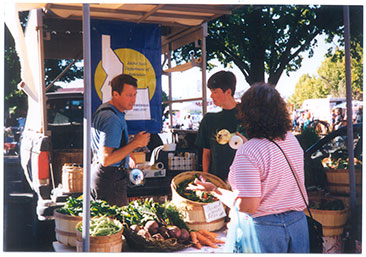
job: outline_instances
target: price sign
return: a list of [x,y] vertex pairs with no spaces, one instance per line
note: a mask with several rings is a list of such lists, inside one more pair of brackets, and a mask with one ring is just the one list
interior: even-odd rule
[[215,201],[217,202],[210,203],[203,206],[205,217],[207,222],[209,222],[217,220],[226,216],[226,213],[223,204],[219,201]]

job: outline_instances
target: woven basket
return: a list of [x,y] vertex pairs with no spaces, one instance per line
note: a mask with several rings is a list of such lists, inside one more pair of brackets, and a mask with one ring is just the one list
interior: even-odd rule
[[227,185],[218,177],[214,175],[208,173],[204,173],[199,171],[187,171],[179,174],[172,179],[171,187],[172,193],[172,201],[181,211],[184,216],[184,220],[188,226],[192,230],[197,230],[204,229],[209,231],[213,231],[220,230],[225,224],[225,218],[221,218],[215,221],[207,222],[204,212],[203,206],[207,205],[207,203],[203,203],[190,200],[183,197],[177,193],[176,189],[179,184],[185,180],[194,178],[196,174],[209,180],[217,186],[223,188],[227,189]]
[[[123,227],[122,229],[115,233],[111,235],[105,236],[90,236],[89,249],[90,252],[122,252],[122,237]],[[76,244],[77,252],[81,252],[83,251],[83,247],[82,232],[80,232],[77,228],[81,227],[82,225],[82,221],[77,224],[75,228],[76,234]]]
[[72,163],[65,163],[62,168],[62,183],[63,191],[66,192],[74,193],[83,192],[83,169],[80,164]]
[[80,216],[73,216],[59,213],[56,208],[56,210],[54,210],[55,226],[56,238],[59,242],[65,245],[73,247],[76,247],[76,231],[75,227],[81,220],[82,222],[82,217]]
[[[350,192],[350,186],[349,171],[346,169],[326,169],[325,172],[327,178],[329,189],[330,192],[336,194],[349,194]],[[356,190],[356,192],[359,196],[361,193],[362,177],[362,173],[361,170],[355,170]]]
[[[322,210],[309,208],[314,219],[321,223],[323,227],[323,235],[324,237],[329,236],[335,236],[342,235],[344,229],[345,223],[346,225],[348,214],[348,207],[343,210]],[[305,210],[305,214],[309,216],[309,214],[307,210]]]
[[182,244],[178,242],[176,238],[169,238],[164,240],[154,239],[156,238],[147,239],[133,231],[129,228],[127,224],[124,224],[123,234],[129,247],[133,249],[137,249],[138,251],[155,252],[168,252],[181,250],[187,248],[191,246],[191,244]]

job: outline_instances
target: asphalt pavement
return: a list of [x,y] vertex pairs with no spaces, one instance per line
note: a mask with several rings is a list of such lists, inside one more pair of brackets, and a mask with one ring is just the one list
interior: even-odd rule
[[54,221],[38,221],[36,213],[36,207],[37,199],[27,184],[21,167],[17,156],[4,156],[4,182],[3,223],[3,252],[49,252],[53,251],[52,242],[55,241]]

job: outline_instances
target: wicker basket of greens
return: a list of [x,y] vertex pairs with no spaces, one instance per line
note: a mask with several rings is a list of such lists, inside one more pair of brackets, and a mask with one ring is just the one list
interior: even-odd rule
[[181,209],[181,211],[184,217],[184,220],[190,229],[195,230],[206,229],[204,230],[213,231],[220,230],[225,224],[225,217],[207,222],[204,207],[215,202],[221,204],[211,193],[202,191],[194,191],[187,189],[188,185],[193,182],[196,178],[210,182],[221,188],[227,188],[227,185],[218,177],[212,174],[198,171],[187,171],[179,174],[172,179],[171,187],[172,193],[172,202]]
[[[72,247],[76,247],[76,233],[75,228],[76,224],[82,220],[83,206],[83,198],[77,198],[69,197],[66,202],[64,206],[54,211],[55,223],[55,227],[56,237],[57,241],[61,243]],[[90,217],[97,217],[104,216],[113,217],[117,214],[118,206],[111,206],[105,201],[98,200],[96,201],[91,201],[90,206]]]
[[137,200],[132,202],[128,205],[120,208],[116,218],[124,224],[123,236],[124,235],[129,248],[143,251],[166,252],[180,250],[191,246],[190,240],[189,229],[183,220],[180,213],[176,207],[169,202],[162,204],[155,202],[151,199],[147,199],[144,201]]

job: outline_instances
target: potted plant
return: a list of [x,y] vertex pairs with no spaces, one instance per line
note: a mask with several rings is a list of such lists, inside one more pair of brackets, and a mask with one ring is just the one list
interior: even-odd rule
[[[340,199],[334,199],[329,197],[322,197],[324,198],[314,199],[309,201],[309,205],[311,213],[314,219],[321,223],[323,227],[323,236],[335,236],[343,234],[344,227],[347,221],[348,213],[348,208],[345,207],[343,203]],[[307,210],[304,212],[309,215]]]
[[[336,194],[340,193],[341,194],[349,194],[350,190],[349,163],[349,159],[347,156],[346,152],[342,151],[338,151],[331,154],[327,157],[322,160],[322,164],[324,168],[328,183],[329,191]],[[357,194],[361,195],[362,174],[361,172],[362,162],[355,158],[354,157],[356,186]]]

